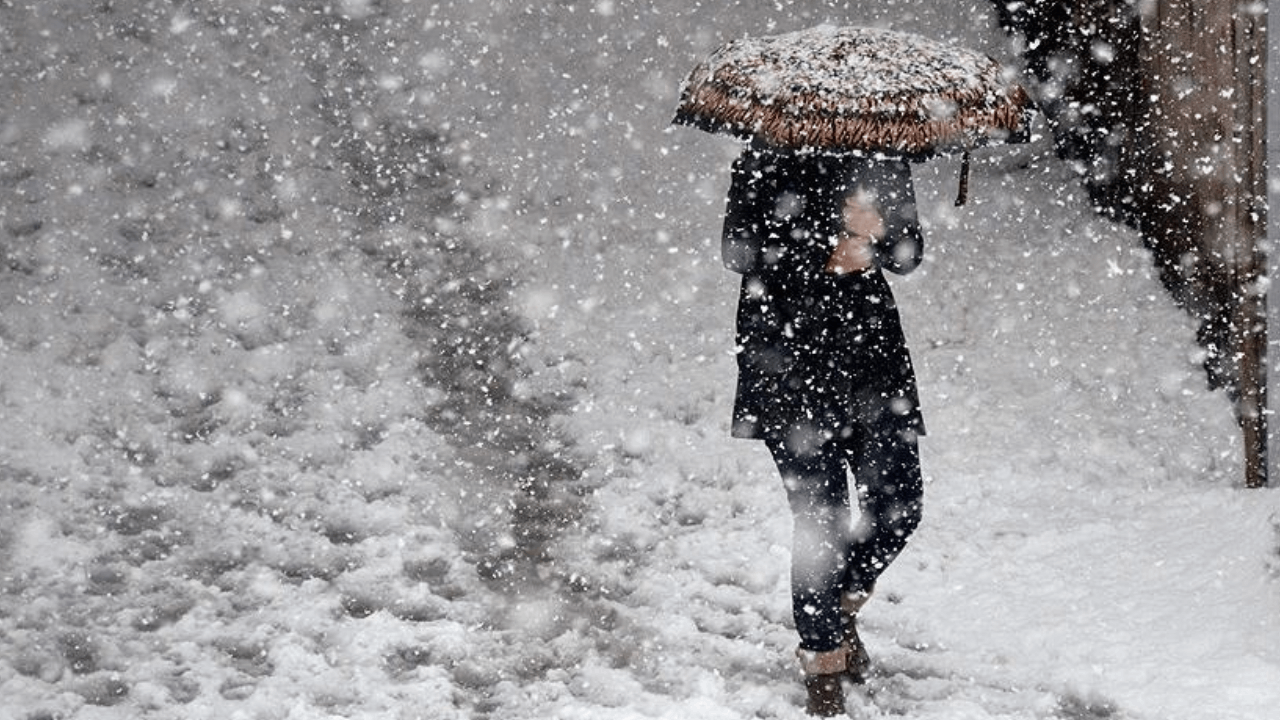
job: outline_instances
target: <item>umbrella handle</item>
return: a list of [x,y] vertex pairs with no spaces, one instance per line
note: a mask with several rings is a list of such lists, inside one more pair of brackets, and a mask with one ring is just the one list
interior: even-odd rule
[[970,164],[970,152],[966,149],[963,154],[962,162],[960,172],[959,185],[955,205],[957,207],[965,205],[967,201]]

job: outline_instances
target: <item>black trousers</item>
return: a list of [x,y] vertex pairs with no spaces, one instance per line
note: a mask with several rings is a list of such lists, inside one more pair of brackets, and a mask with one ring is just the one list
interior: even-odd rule
[[[792,560],[792,597],[795,622],[803,651],[823,652],[837,649],[842,641],[840,606],[842,594],[871,590],[877,578],[900,553],[921,519],[923,489],[916,434],[893,427],[864,427],[823,443],[793,442],[782,432],[765,440],[782,477],[794,521]],[[857,491],[857,505],[851,503],[851,484]]]

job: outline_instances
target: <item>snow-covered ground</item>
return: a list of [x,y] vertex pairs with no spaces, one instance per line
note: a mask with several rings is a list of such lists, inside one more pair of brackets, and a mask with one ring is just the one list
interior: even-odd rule
[[[303,2],[265,6],[233,0],[188,4],[60,1],[0,3],[0,89],[14,101],[0,115],[0,718],[390,718],[802,718],[786,587],[790,523],[773,467],[760,446],[728,438],[734,277],[719,267],[716,236],[734,142],[666,126],[681,75],[699,54],[737,33],[835,20],[923,31],[1005,54],[983,2],[885,2],[863,13],[817,2],[750,4]],[[1280,494],[1241,490],[1240,443],[1226,398],[1205,391],[1191,322],[1166,300],[1135,234],[1094,217],[1071,176],[1043,143],[982,154],[965,208],[952,207],[957,162],[931,161],[915,175],[930,252],[920,271],[893,281],[918,370],[930,435],[923,441],[927,519],[864,613],[876,673],[850,710],[865,717],[1271,720],[1280,706]],[[516,551],[534,538],[548,549],[536,563]]]

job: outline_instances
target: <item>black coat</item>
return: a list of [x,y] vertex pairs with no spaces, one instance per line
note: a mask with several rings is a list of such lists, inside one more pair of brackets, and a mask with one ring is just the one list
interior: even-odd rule
[[[815,154],[779,153],[751,148],[734,163],[722,242],[725,267],[743,275],[737,315],[738,379],[732,435],[745,438],[794,437],[796,432],[808,432],[814,440],[855,432],[859,424],[880,431],[896,429],[924,433],[914,372],[893,296],[881,268],[905,275],[921,262],[923,248],[909,166],[902,161]],[[876,266],[866,271],[833,276],[824,268],[843,223],[842,209],[845,198],[860,190],[873,192],[885,225],[885,235],[875,243]]]

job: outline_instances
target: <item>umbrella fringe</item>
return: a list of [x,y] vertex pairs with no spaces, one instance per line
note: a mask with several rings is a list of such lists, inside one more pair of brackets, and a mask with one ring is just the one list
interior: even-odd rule
[[[838,110],[814,94],[796,94],[807,99],[795,104],[758,104],[715,83],[706,83],[688,90],[675,119],[677,123],[691,125],[713,132],[725,131],[743,137],[761,137],[769,143],[788,149],[819,147],[828,149],[866,150],[913,156],[926,156],[1000,141],[1023,130],[1029,122],[1030,102],[1024,91],[1016,86],[1006,93],[1005,102],[992,107],[961,109],[950,117],[920,120],[930,115],[924,103],[914,100],[884,98],[860,102],[858,108]],[[892,115],[873,112],[886,106],[898,110]],[[954,104],[964,108],[963,96],[955,94]],[[797,114],[792,107],[805,107],[806,116]]]

